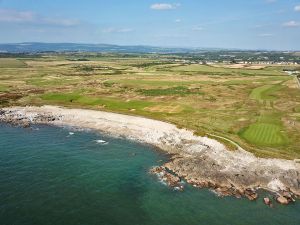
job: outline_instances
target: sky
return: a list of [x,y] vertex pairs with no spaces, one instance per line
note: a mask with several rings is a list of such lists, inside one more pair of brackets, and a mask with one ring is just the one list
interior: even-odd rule
[[172,1],[148,0],[0,0],[0,43],[43,42],[102,43],[124,45],[147,45],[167,47],[197,47],[280,50],[300,50],[300,0],[176,0]]

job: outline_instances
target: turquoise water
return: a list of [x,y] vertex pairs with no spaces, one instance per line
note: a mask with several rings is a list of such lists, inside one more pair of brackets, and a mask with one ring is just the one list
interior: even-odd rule
[[[170,189],[158,181],[156,177],[148,174],[149,168],[155,165],[159,165],[168,158],[149,146],[145,146],[125,140],[117,139],[86,131],[71,131],[75,133],[71,136],[68,129],[45,126],[38,126],[33,129],[16,128],[0,123],[0,225],[91,225],[95,224],[112,225],[221,225],[280,225],[300,225],[300,204],[296,203],[287,207],[278,205],[271,209],[264,205],[261,199],[255,202],[242,199],[216,197],[210,190],[200,190],[187,186],[184,192],[177,192]],[[103,140],[107,143],[98,143],[94,140]]]

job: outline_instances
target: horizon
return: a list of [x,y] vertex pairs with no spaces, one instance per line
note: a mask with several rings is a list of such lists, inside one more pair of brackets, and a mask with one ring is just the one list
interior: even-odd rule
[[190,0],[180,1],[158,1],[148,0],[140,1],[134,0],[129,3],[121,0],[114,0],[109,2],[101,0],[99,1],[91,0],[84,3],[78,0],[61,2],[57,0],[38,2],[31,0],[18,1],[14,0],[0,0],[0,29],[4,31],[0,37],[0,43],[4,44],[33,42],[42,43],[109,44],[123,46],[147,46],[181,48],[204,48],[285,51],[300,51],[300,0],[254,0],[250,2],[241,2],[237,0],[227,0],[226,2],[218,0],[203,3]]
[[[293,49],[295,50],[289,49],[281,49],[283,50],[277,49],[260,49],[234,48],[214,47],[204,47],[198,46],[200,47],[194,46],[159,46],[143,44],[123,45],[107,43],[96,43],[76,42],[41,42],[29,41],[27,42],[13,42],[9,43],[9,42],[4,43],[0,42],[0,45],[15,45],[44,44],[64,44],[85,45],[96,45],[94,46],[101,45],[111,46],[126,47],[144,47],[155,48],[170,49],[174,49],[201,50],[205,50],[226,51],[253,51],[264,52],[262,51],[271,52],[300,52],[300,49]],[[58,50],[54,50],[52,51],[56,51]]]

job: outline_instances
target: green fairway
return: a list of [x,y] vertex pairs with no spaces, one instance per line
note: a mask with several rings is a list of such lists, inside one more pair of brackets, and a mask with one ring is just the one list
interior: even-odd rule
[[250,95],[250,98],[256,100],[276,100],[276,96],[274,96],[274,92],[275,94],[277,90],[278,91],[283,87],[279,84],[275,85],[266,85],[253,89]]
[[280,146],[286,144],[287,144],[287,139],[281,132],[281,128],[279,125],[264,123],[257,123],[250,125],[241,135],[242,137],[252,144],[254,144],[262,146]]

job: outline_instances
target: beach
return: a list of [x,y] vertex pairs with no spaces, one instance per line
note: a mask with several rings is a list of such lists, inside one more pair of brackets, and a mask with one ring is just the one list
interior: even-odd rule
[[86,129],[90,129],[104,133],[112,136],[125,138],[154,146],[171,155],[170,161],[163,165],[165,168],[171,171],[177,176],[185,180],[196,187],[212,188],[221,195],[233,195],[237,197],[247,196],[251,201],[258,197],[256,193],[258,189],[264,189],[276,194],[279,197],[286,199],[287,203],[291,201],[296,197],[300,195],[300,164],[291,160],[259,158],[241,148],[235,151],[228,151],[225,146],[217,141],[207,137],[200,137],[193,134],[193,131],[178,128],[172,124],[146,118],[92,110],[80,109],[71,109],[55,106],[49,106],[35,107],[31,107],[17,107],[3,108],[0,112],[0,121],[25,126],[32,124],[45,124],[57,126],[67,126]]

